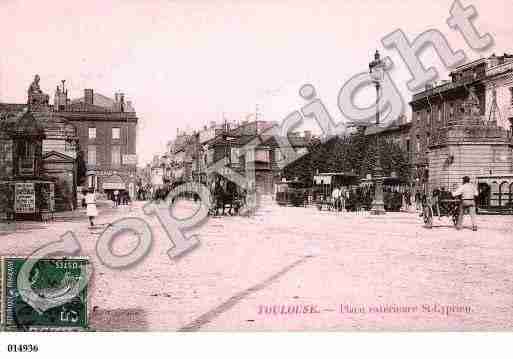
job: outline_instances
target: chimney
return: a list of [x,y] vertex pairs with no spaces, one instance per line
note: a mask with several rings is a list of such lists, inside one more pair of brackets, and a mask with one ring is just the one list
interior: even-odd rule
[[308,130],[305,130],[304,133],[304,137],[306,142],[309,142],[310,141],[312,136],[312,132]]
[[93,105],[94,103],[94,94],[93,89],[85,89],[84,92],[84,101],[86,104]]

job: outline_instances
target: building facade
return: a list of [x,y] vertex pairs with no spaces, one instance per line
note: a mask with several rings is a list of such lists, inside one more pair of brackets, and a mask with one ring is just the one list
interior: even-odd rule
[[[506,54],[501,57],[494,56],[477,60],[461,66],[450,74],[452,80],[444,81],[438,85],[428,85],[425,90],[414,95],[410,104],[412,111],[412,122],[410,134],[412,147],[413,171],[418,183],[426,189],[435,186],[451,186],[459,175],[454,174],[454,178],[442,173],[439,161],[452,161],[454,157],[450,154],[444,157],[445,153],[440,148],[440,139],[447,135],[452,136],[449,132],[454,130],[454,126],[462,126],[471,119],[475,122],[478,118],[481,125],[498,125],[498,132],[505,131],[497,136],[507,138],[509,128],[508,121],[503,119],[499,120],[491,115],[493,93],[492,89],[494,85],[490,80],[490,70],[498,67],[511,66],[513,60],[513,56]],[[462,172],[474,173],[477,168],[481,171],[480,161],[474,162],[469,158],[470,164]],[[453,136],[453,139],[460,138],[467,146],[471,144],[460,136]],[[479,151],[476,147],[473,156],[478,156]],[[504,96],[501,104],[506,107]],[[477,137],[473,141],[476,145],[479,141]],[[472,108],[472,114],[468,113],[468,108]],[[495,131],[489,130],[489,134]]]
[[137,159],[136,142],[138,117],[130,102],[125,102],[124,94],[116,94],[114,100],[96,93],[91,89],[84,89],[84,97],[76,100],[69,100],[67,90],[63,88],[57,87],[55,94],[54,113],[66,119],[75,126],[81,151],[87,167],[87,179],[83,186],[96,188],[98,192],[109,195],[114,191],[127,191],[132,198],[135,196],[137,176]]

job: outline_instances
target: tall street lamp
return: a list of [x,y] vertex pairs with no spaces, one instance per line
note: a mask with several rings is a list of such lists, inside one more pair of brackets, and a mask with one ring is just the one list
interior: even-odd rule
[[[383,192],[383,172],[381,167],[380,154],[380,149],[379,132],[376,132],[376,155],[374,173],[375,193],[373,203],[372,202],[371,214],[376,215],[381,215],[386,214],[384,207]],[[371,79],[374,83],[376,88],[376,128],[379,129],[380,121],[380,114],[379,103],[381,84],[384,78],[385,67],[385,63],[380,57],[379,51],[376,51],[373,61],[369,65]]]

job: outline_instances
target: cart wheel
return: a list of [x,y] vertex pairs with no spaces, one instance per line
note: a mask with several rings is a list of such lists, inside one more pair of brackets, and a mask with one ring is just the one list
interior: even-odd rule
[[431,229],[433,225],[433,215],[432,210],[429,206],[425,206],[423,210],[423,219],[425,224],[427,228]]

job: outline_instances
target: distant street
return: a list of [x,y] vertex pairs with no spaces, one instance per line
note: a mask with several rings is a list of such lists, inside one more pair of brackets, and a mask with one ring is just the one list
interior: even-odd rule
[[[385,216],[373,217],[367,214],[320,212],[315,208],[278,207],[270,199],[262,203],[255,216],[211,218],[193,233],[200,235],[201,245],[177,262],[172,262],[166,254],[171,246],[156,219],[142,215],[142,202],[137,202],[131,207],[111,208],[110,203],[102,206],[97,222],[105,224],[126,216],[146,217],[154,231],[154,244],[148,257],[131,269],[118,271],[107,268],[100,263],[95,253],[95,243],[102,229],[88,230],[85,214],[77,212],[48,224],[32,222],[17,223],[16,232],[0,234],[0,255],[26,255],[70,230],[75,231],[85,255],[95,264],[90,296],[91,328],[99,330],[378,330],[508,330],[513,319],[513,216],[478,216],[479,232],[471,232],[468,217],[463,231],[456,231],[447,218],[435,222],[434,228],[430,230],[423,227],[422,219],[411,213],[390,213]],[[135,237],[125,236],[115,241],[114,250],[118,254],[129,253],[137,243]],[[194,207],[191,202],[179,202],[177,214],[183,215]]]

